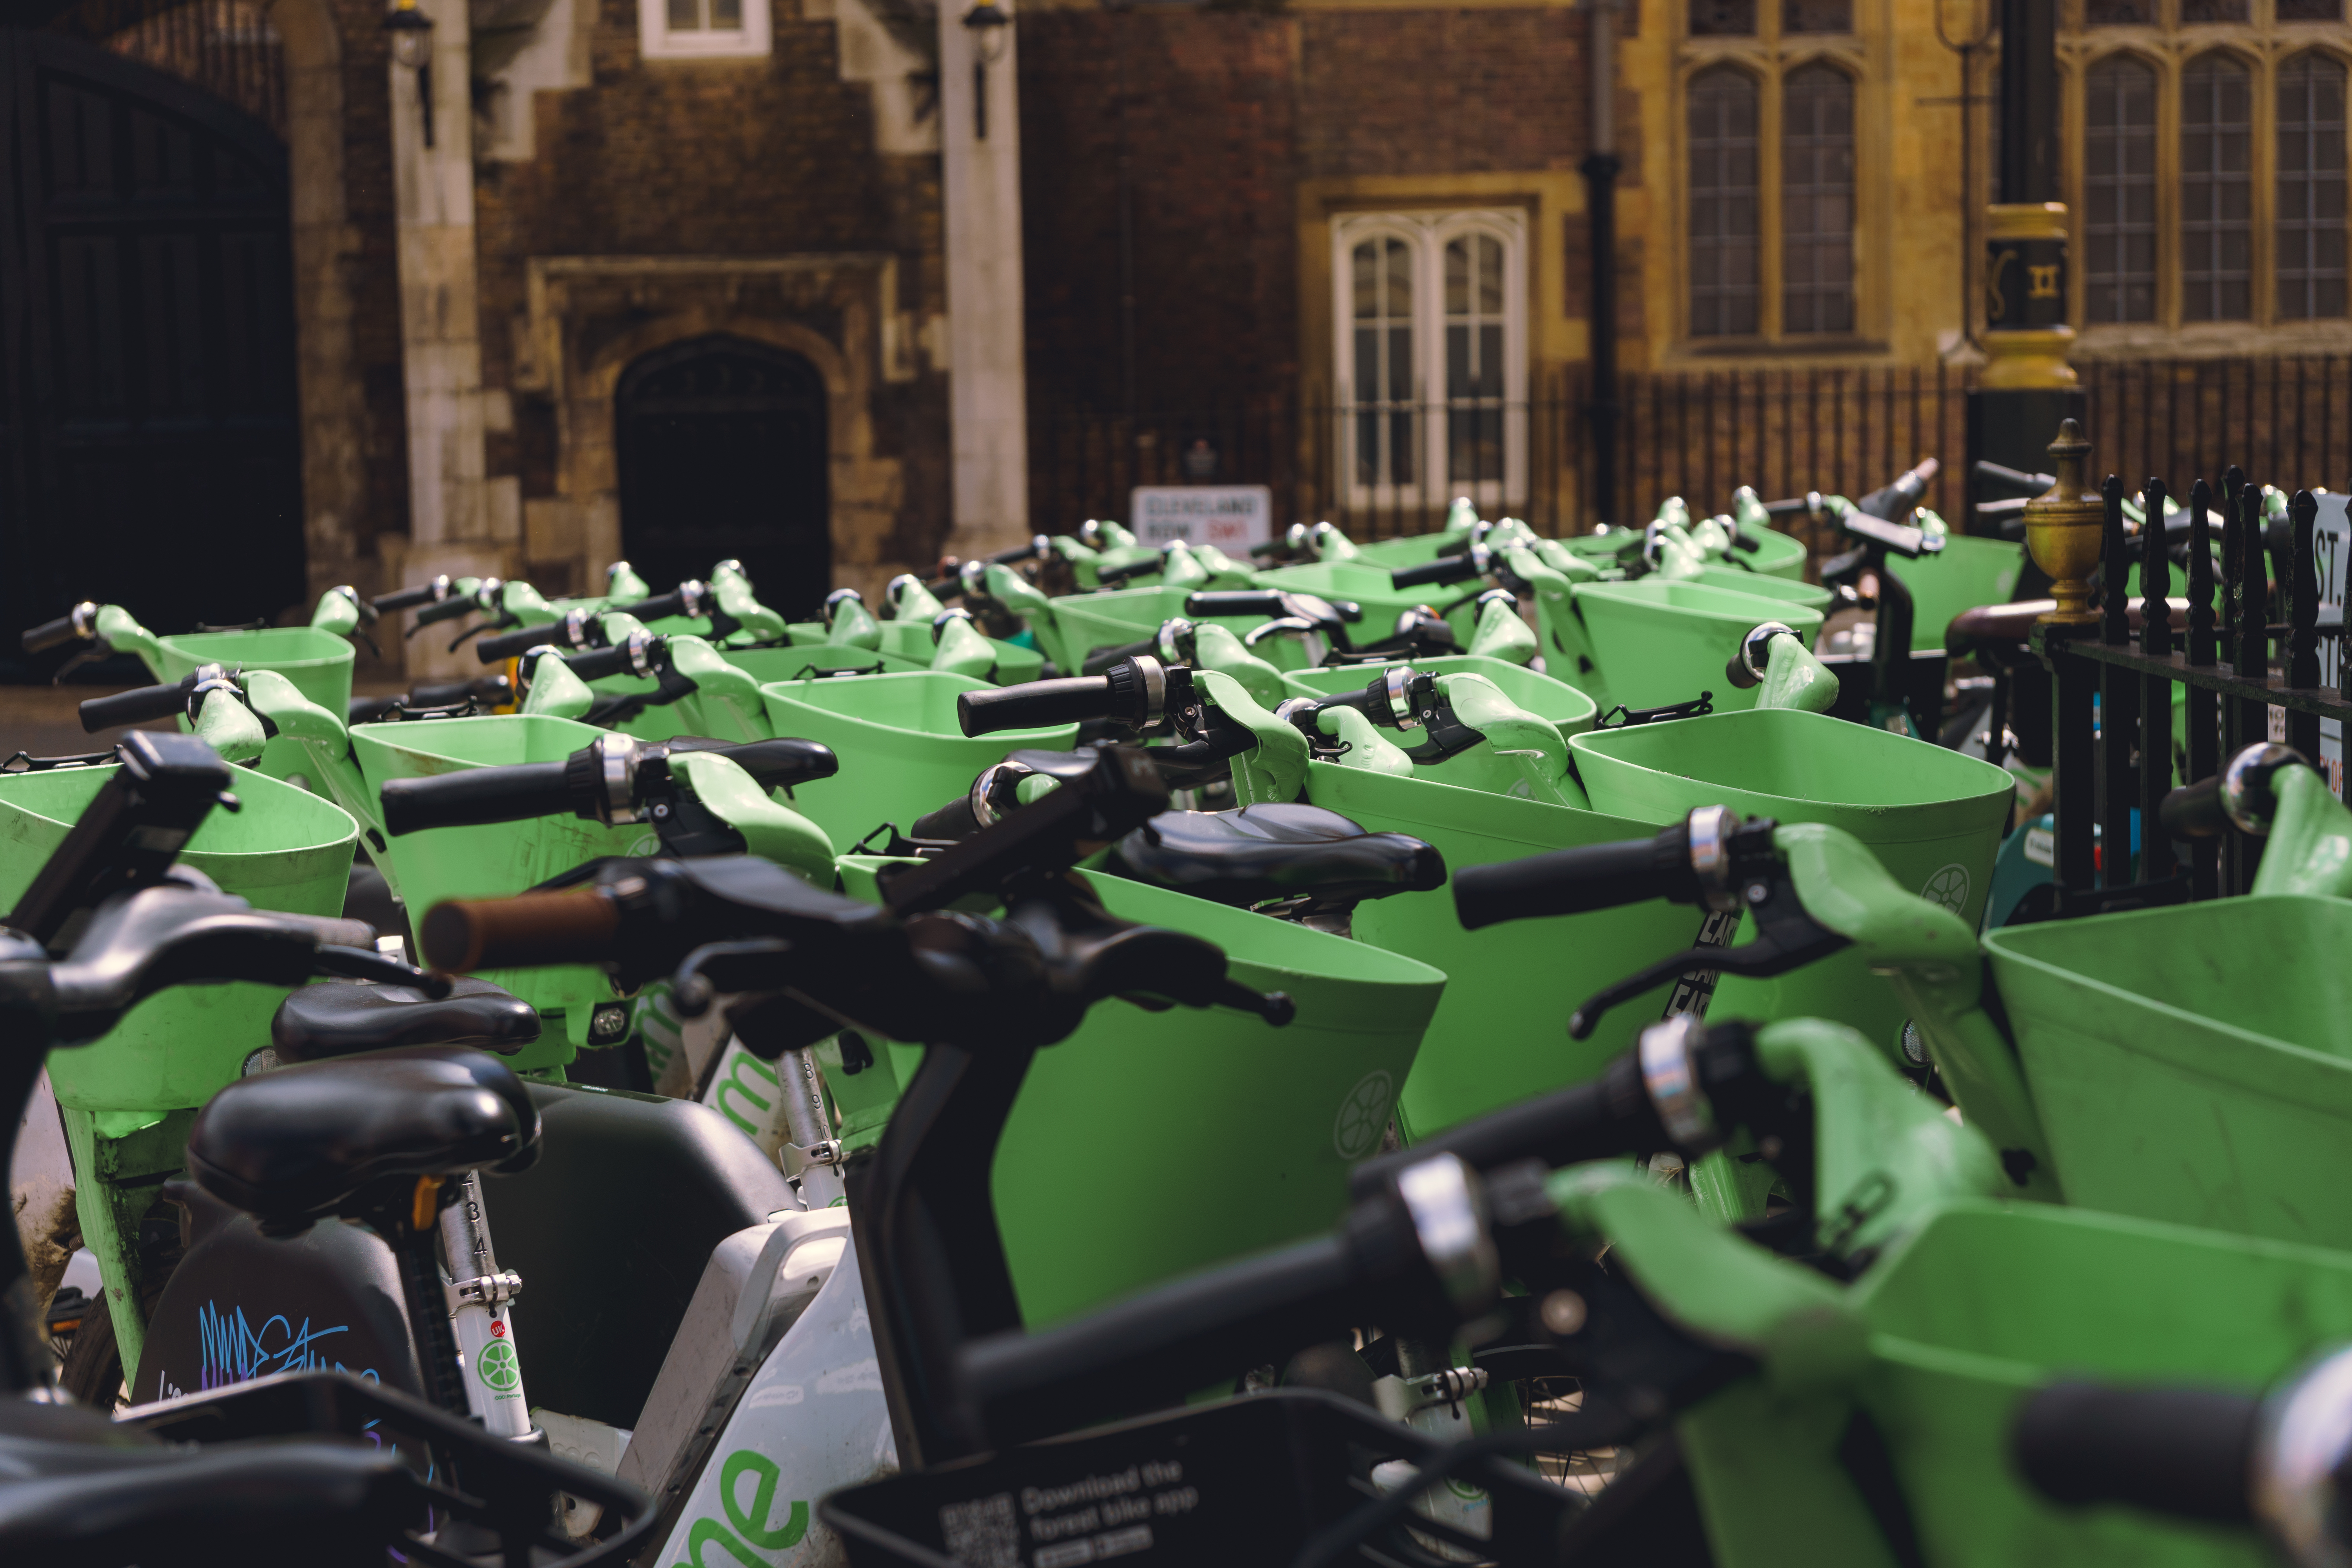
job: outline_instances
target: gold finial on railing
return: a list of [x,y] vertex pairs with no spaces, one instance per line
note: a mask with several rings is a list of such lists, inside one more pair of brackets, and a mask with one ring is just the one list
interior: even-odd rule
[[2029,501],[2024,511],[2027,547],[2035,563],[2053,579],[2052,594],[2057,607],[2039,618],[2044,624],[2094,625],[2099,616],[2090,606],[2089,574],[2100,560],[2105,509],[2101,496],[2088,488],[2084,478],[2091,446],[2074,419],[2063,420],[2056,439],[2047,447],[2057,480],[2049,490]]

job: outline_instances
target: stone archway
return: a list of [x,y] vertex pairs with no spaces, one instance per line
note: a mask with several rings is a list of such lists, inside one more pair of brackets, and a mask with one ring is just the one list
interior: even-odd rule
[[622,372],[613,397],[622,551],[646,580],[657,587],[706,575],[716,560],[740,560],[765,603],[794,618],[813,618],[832,582],[827,390],[818,368],[802,354],[722,332],[688,339],[640,356]]

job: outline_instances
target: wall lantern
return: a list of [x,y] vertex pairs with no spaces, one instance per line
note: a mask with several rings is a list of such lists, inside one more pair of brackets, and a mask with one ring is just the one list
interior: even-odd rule
[[982,0],[963,15],[961,24],[971,32],[974,49],[973,74],[976,140],[987,139],[987,69],[1003,58],[1009,40],[1007,30],[1013,18],[992,0]]
[[434,21],[419,8],[415,0],[394,0],[387,11],[382,26],[390,37],[393,58],[398,64],[413,70],[416,77],[424,145],[429,149],[435,144],[431,82],[431,60]]

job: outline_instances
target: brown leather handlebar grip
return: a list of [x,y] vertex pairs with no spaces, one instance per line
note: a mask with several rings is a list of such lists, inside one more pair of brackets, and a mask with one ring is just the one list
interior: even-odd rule
[[480,970],[600,963],[610,957],[621,920],[616,903],[595,889],[582,889],[482,900],[451,900],[429,910],[419,932],[424,953],[433,968],[450,973],[471,973]]

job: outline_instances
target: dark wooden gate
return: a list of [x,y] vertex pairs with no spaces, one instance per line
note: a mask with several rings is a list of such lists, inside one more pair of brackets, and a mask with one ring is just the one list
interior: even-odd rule
[[640,357],[625,371],[616,392],[616,431],[624,554],[658,593],[685,579],[703,577],[718,560],[740,559],[764,604],[797,618],[814,611],[830,586],[831,563],[825,387],[816,368],[799,355],[733,336],[715,335],[676,343]]
[[50,616],[82,597],[123,604],[159,632],[276,616],[305,594],[286,152],[268,126],[188,83],[74,38],[0,29],[0,595],[14,628]]

